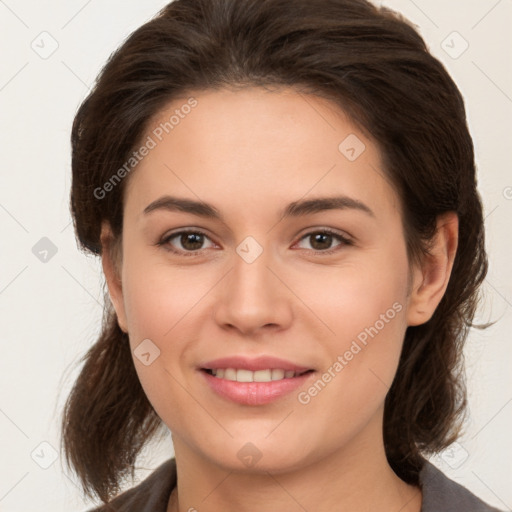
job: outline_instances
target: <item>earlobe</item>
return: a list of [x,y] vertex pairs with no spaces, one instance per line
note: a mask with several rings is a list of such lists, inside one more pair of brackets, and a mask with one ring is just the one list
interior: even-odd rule
[[114,245],[114,238],[109,223],[105,220],[102,224],[101,234],[100,238],[102,247],[101,260],[102,258],[102,266],[108,289],[110,298],[116,312],[119,326],[124,333],[128,332],[124,305],[121,276],[120,261],[117,248]]
[[436,234],[429,252],[423,259],[420,267],[414,268],[412,290],[408,305],[407,320],[409,326],[421,325],[429,320],[433,315],[447,288],[453,266],[458,244],[458,215],[454,212],[448,212],[438,216]]

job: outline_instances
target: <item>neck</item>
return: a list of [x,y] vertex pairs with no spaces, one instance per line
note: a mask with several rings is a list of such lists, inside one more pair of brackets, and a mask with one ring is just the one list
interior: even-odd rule
[[[369,425],[368,435],[351,440],[346,447],[308,464],[285,471],[258,471],[257,465],[249,471],[241,473],[239,469],[221,467],[211,460],[192,450],[179,438],[173,435],[176,458],[178,481],[169,501],[167,512],[224,512],[228,511],[247,512],[258,510],[279,510],[283,512],[295,512],[299,510],[314,510],[318,512],[331,512],[335,510],[347,510],[359,512],[375,509],[384,511],[417,512],[421,510],[422,496],[420,488],[405,483],[393,471],[387,461],[383,445],[381,424]],[[370,441],[378,438],[379,442]]]

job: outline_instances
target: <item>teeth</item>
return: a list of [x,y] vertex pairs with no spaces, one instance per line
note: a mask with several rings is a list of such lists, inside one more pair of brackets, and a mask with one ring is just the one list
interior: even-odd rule
[[224,379],[229,380],[236,381],[237,379],[237,370],[232,368],[226,368],[224,372]]
[[284,378],[285,376],[285,371],[281,369],[272,369],[272,380],[280,380]]
[[227,368],[225,369],[212,369],[211,372],[215,377],[238,382],[269,382],[279,380],[286,378],[291,378],[301,374],[292,370],[274,369],[268,369],[253,371],[242,369]]
[[272,380],[271,373],[273,372],[269,369],[265,369],[267,370],[260,370],[249,373],[253,373],[252,377],[254,382],[268,382]]
[[236,369],[236,380],[239,382],[253,382],[254,380],[254,373],[256,373],[249,370],[242,369],[238,369],[237,371]]

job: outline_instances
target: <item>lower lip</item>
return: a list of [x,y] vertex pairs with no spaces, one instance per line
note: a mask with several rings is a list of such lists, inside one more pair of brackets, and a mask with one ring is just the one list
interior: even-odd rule
[[267,382],[241,382],[228,380],[216,377],[201,369],[201,372],[209,386],[218,394],[236,403],[247,405],[262,405],[273,402],[286,395],[292,392],[304,384],[315,372],[309,372],[300,376]]

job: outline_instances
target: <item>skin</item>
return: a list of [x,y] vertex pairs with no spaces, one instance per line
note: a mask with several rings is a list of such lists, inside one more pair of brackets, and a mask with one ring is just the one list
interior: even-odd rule
[[[379,147],[330,102],[288,89],[268,90],[254,87],[236,91],[224,90],[196,92],[197,107],[157,144],[130,175],[125,192],[121,258],[116,260],[108,222],[102,226],[103,268],[120,327],[129,334],[132,351],[148,337],[161,353],[148,367],[134,357],[135,368],[149,400],[172,433],[178,472],[177,492],[172,493],[167,511],[230,511],[271,510],[289,511],[378,510],[417,512],[421,509],[422,491],[401,481],[386,462],[382,433],[384,399],[396,372],[406,326],[423,324],[431,317],[446,289],[457,245],[457,217],[453,212],[440,217],[432,255],[417,266],[408,262],[399,199],[382,168]],[[197,367],[206,361],[229,355],[256,356],[262,354],[277,356],[317,371],[302,388],[266,406],[239,405],[219,396],[207,386]],[[338,359],[365,328],[371,326],[395,304],[401,309],[307,405],[299,402],[296,395],[307,389]],[[362,202],[371,209],[374,215],[352,208],[326,210],[295,218],[281,218],[281,210],[292,201],[342,194]],[[212,203],[222,214],[223,222],[184,212],[157,210],[145,215],[143,209],[164,194]],[[156,245],[163,237],[191,227],[207,234],[194,257],[168,251],[192,252],[195,247],[176,237],[163,245]],[[365,143],[365,149],[355,161],[349,161],[337,146],[351,133]],[[249,235],[264,249],[260,256],[249,265],[235,249]],[[144,138],[185,102],[176,99],[153,119]],[[236,454],[250,441],[262,457],[250,468]],[[327,227],[351,240],[351,245],[334,238],[316,244],[313,234]]]

